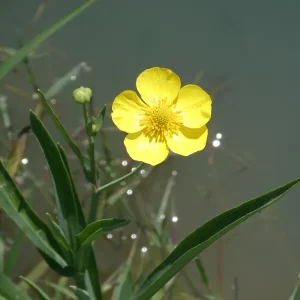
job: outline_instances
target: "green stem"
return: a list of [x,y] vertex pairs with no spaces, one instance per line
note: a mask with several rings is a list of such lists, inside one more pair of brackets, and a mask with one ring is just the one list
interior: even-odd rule
[[[92,136],[88,135],[89,143],[89,150],[90,162],[90,166],[92,178],[92,183],[96,188],[97,184],[97,177],[95,163],[95,154],[94,139]],[[89,119],[86,104],[83,104],[82,106],[85,123],[86,127],[88,125]]]
[[95,193],[98,194],[107,189],[125,180],[126,180],[131,177],[139,171],[144,165],[144,164],[142,161],[134,170],[127,174],[105,185],[97,189],[96,189]]
[[94,222],[97,216],[97,212],[99,196],[101,196],[95,192],[93,192],[92,197],[90,208],[90,211],[88,219],[88,223]]
[[86,290],[85,282],[84,277],[84,272],[77,272],[74,277],[74,279],[76,287],[80,288],[81,289]]

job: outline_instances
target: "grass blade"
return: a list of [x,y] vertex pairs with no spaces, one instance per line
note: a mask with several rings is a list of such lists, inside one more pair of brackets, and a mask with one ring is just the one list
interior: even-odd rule
[[50,230],[36,214],[22,196],[15,184],[0,161],[0,205],[6,213],[27,236],[40,251],[50,257],[58,264],[62,267],[66,267],[67,266],[66,262],[59,253],[56,242]]
[[55,290],[59,293],[63,295],[69,299],[77,300],[75,299],[77,299],[74,295],[74,293],[73,293],[68,289],[64,287],[62,287],[58,284],[57,284],[50,282],[46,282],[46,284]]
[[20,276],[20,278],[24,281],[30,286],[37,296],[39,300],[51,300],[51,298],[40,288],[33,282],[30,280],[24,277]]
[[28,43],[19,50],[17,51],[15,55],[8,59],[2,64],[0,66],[0,80],[4,78],[7,74],[10,71],[31,52],[45,40],[66,24],[92,4],[96,0],[85,0],[84,4],[74,10],[70,13],[59,20],[54,24],[39,34],[35,37]]
[[148,300],[171,279],[206,248],[221,237],[226,233],[244,221],[265,208],[274,203],[278,200],[300,181],[300,179],[297,179],[268,193],[248,201],[232,209],[226,211],[199,227],[185,238],[179,244],[163,262],[149,275],[140,288],[137,293],[132,299],[137,300]]
[[5,245],[1,237],[0,238],[0,272],[3,272],[4,270],[4,259],[5,249]]
[[12,273],[17,262],[17,259],[21,252],[22,245],[24,233],[23,232],[20,228],[14,240],[14,242],[10,250],[7,255],[4,266],[4,272],[8,277],[12,276]]
[[289,300],[300,300],[300,280],[298,280],[298,282],[294,290],[292,295],[290,296]]
[[206,288],[209,290],[209,283],[208,276],[207,276],[205,268],[200,258],[198,256],[195,260],[195,264],[200,275],[202,281]]
[[23,294],[11,280],[11,279],[5,276],[4,273],[0,273],[0,296],[1,296],[6,300],[17,300],[15,299],[22,300],[32,300],[27,295]]
[[127,260],[122,268],[122,269],[119,275],[117,287],[114,290],[112,297],[112,300],[118,300],[129,299],[132,294],[132,284],[130,276],[130,272],[137,246],[138,243],[136,239],[132,247]]
[[90,300],[89,294],[85,291],[81,289],[76,287],[77,286],[70,286],[70,287],[73,291],[76,296],[77,296],[79,300]]

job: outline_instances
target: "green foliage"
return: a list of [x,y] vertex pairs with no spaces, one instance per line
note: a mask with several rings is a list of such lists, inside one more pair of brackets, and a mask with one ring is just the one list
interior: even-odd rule
[[31,300],[27,295],[23,294],[11,280],[11,279],[7,277],[4,273],[0,272],[0,296],[1,296],[6,300],[17,300],[15,299],[22,300]]
[[298,280],[297,284],[292,294],[289,299],[290,300],[300,300],[300,280]]
[[28,43],[19,50],[11,58],[7,59],[4,63],[0,65],[0,80],[4,78],[8,72],[10,72],[16,65],[18,63],[23,60],[26,56],[36,48],[44,41],[70,21],[84,10],[90,6],[95,0],[85,0],[83,5],[74,10],[70,13],[62,18],[54,24],[39,34]]
[[106,112],[106,105],[105,105],[101,112],[90,120],[87,125],[87,134],[90,136],[95,136],[100,132],[102,125],[103,124]]
[[297,179],[279,188],[244,203],[217,216],[198,228],[181,241],[177,247],[173,251],[147,278],[133,298],[137,300],[148,300],[187,264],[202,252],[206,248],[225,234],[250,217],[277,201],[300,181],[300,179]]
[[55,192],[56,204],[58,214],[59,224],[63,231],[72,249],[76,249],[77,247],[76,235],[83,229],[80,220],[82,212],[78,211],[76,203],[78,200],[76,193],[73,189],[72,179],[68,171],[68,166],[64,163],[66,162],[61,152],[37,116],[31,111],[30,118],[30,123],[33,131],[40,144],[48,164]]
[[30,280],[24,277],[20,276],[21,279],[23,280],[30,286],[37,296],[39,300],[51,300],[51,298],[40,288],[33,282]]
[[27,236],[38,249],[44,254],[49,257],[63,268],[67,266],[66,262],[59,252],[57,243],[48,227],[46,225],[37,215],[23,197],[3,166],[0,161],[0,206],[6,213]]
[[84,246],[91,243],[96,240],[98,236],[102,234],[113,230],[126,225],[130,222],[129,220],[115,219],[102,219],[89,224],[89,225],[84,228],[84,230],[77,235],[80,245],[80,246]]
[[70,287],[73,291],[76,296],[77,296],[79,300],[90,300],[90,298],[88,292],[75,286],[70,286]]

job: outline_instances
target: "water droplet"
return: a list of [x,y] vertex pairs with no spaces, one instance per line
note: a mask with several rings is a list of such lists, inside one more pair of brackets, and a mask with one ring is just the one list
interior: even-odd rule
[[123,165],[121,166],[127,166],[128,164],[129,163],[125,160],[123,160],[121,164]]
[[178,217],[177,216],[173,216],[172,218],[172,222],[176,223],[178,221]]
[[219,140],[214,140],[212,143],[213,147],[219,147],[221,143]]
[[131,233],[131,239],[133,239],[133,240],[137,238],[137,236],[134,232],[132,235]]
[[113,238],[113,234],[109,233],[107,235],[107,239],[112,239]]
[[217,139],[221,139],[222,138],[222,134],[221,133],[217,133],[216,136]]
[[23,165],[24,164],[25,165],[29,163],[27,162],[29,162],[27,158],[23,158],[21,161]]
[[178,172],[175,170],[172,171],[172,176],[177,176]]
[[141,252],[146,253],[148,251],[147,247],[142,247],[141,250]]

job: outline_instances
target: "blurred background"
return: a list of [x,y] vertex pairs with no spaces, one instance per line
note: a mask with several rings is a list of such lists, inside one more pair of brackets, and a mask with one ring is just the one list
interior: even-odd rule
[[[144,1],[138,0],[98,1],[44,42],[29,58],[30,64],[22,63],[0,83],[1,116],[0,131],[1,138],[0,155],[5,158],[10,144],[21,130],[29,124],[29,109],[35,108],[34,83],[45,91],[61,79],[64,87],[50,97],[56,111],[69,131],[78,137],[78,141],[85,147],[85,138],[80,131],[83,121],[80,108],[73,103],[72,90],[83,85],[93,89],[94,111],[99,112],[105,103],[109,109],[115,96],[123,90],[135,88],[136,77],[145,69],[154,66],[168,67],[178,74],[184,84],[195,82],[200,85],[213,96],[213,114],[209,125],[209,142],[205,150],[186,158],[173,155],[159,167],[142,172],[133,187],[126,188],[122,202],[104,212],[107,217],[130,217],[131,209],[138,220],[136,224],[147,223],[146,217],[158,212],[163,196],[168,197],[168,207],[165,213],[159,216],[167,224],[168,232],[174,244],[198,226],[219,213],[274,188],[299,176],[300,141],[299,136],[299,81],[300,25],[298,0],[256,0],[248,1],[228,0]],[[295,284],[300,270],[299,201],[299,189],[295,189],[280,202],[246,222],[207,249],[201,257],[209,279],[210,289],[228,299],[236,300],[236,290],[240,300],[288,299]],[[0,0],[0,61],[54,22],[82,3],[82,1],[42,0]],[[140,226],[131,225],[116,235],[108,235],[96,245],[100,277],[105,278],[125,260],[137,235],[142,234],[138,244],[137,254],[158,263],[157,250]],[[15,178],[23,191],[29,193],[34,207],[44,216],[51,206],[51,190],[44,159],[35,139],[29,134],[21,166]],[[123,145],[124,134],[116,130],[107,113],[102,139],[98,139],[99,162],[105,164],[110,156],[112,168],[117,175],[125,173],[138,164],[129,159]],[[24,238],[22,252],[16,255],[17,262],[11,274],[18,281],[18,275],[26,275],[42,260],[30,243]],[[187,291],[196,294],[204,288],[194,264],[190,264],[178,279]],[[1,214],[0,231],[10,248],[19,233],[5,215]],[[88,189],[74,158],[74,172],[82,198],[86,198]],[[56,138],[61,139],[46,115],[45,122]],[[44,182],[32,191],[33,182]],[[28,77],[28,65],[35,79]]]

